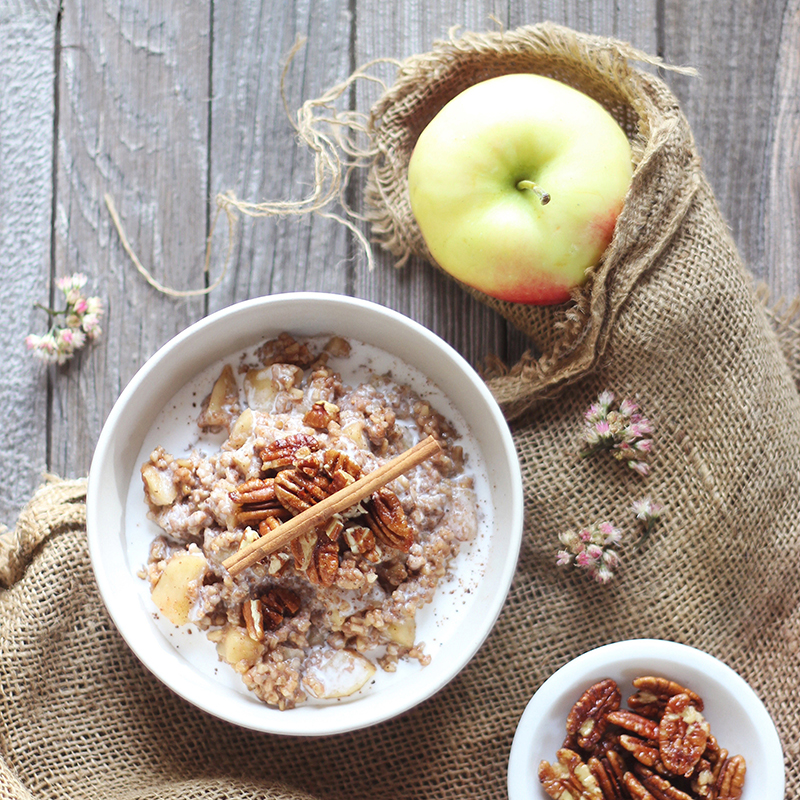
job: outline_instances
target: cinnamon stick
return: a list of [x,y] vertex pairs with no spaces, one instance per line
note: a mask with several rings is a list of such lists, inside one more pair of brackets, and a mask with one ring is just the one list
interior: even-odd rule
[[223,561],[223,565],[232,576],[253,565],[269,554],[283,547],[297,537],[329,520],[333,515],[344,511],[370,496],[375,491],[440,451],[440,445],[431,435],[408,450],[344,488],[336,492],[243,548]]

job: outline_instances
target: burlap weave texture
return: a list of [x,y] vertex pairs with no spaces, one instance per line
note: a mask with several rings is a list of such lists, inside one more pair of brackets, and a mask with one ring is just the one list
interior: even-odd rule
[[[174,697],[138,663],[114,628],[97,594],[85,546],[82,481],[49,481],[31,501],[14,531],[0,539],[0,756],[0,797],[65,798],[504,798],[509,747],[520,715],[537,686],[569,659],[599,644],[636,637],[668,638],[704,649],[735,668],[764,700],[780,731],[787,763],[787,798],[800,798],[800,525],[797,520],[800,503],[800,332],[767,311],[757,298],[702,174],[688,126],[666,84],[629,64],[635,54],[625,45],[548,26],[464,38],[411,61],[376,109],[375,139],[385,150],[371,181],[377,231],[398,256],[426,256],[394,170],[415,136],[408,133],[409,109],[430,117],[444,93],[510,63],[558,76],[603,99],[634,140],[638,169],[610,251],[584,292],[562,309],[530,309],[489,302],[530,335],[542,355],[492,379],[491,385],[511,420],[525,483],[526,519],[522,554],[509,598],[493,633],[467,668],[437,696],[400,718],[365,731],[321,739],[288,739],[251,733],[219,722]],[[578,459],[583,412],[602,389],[637,400],[656,427],[652,475],[644,479],[607,458]],[[607,519],[624,529],[623,566],[611,585],[594,585],[580,571],[555,566],[559,531]],[[664,517],[642,550],[631,547],[639,532],[629,505],[647,494],[665,507]]]

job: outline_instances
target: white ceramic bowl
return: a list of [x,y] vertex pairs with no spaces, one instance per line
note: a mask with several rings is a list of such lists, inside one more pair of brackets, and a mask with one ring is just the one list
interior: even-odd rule
[[[136,374],[113,408],[102,431],[91,466],[87,499],[87,530],[92,563],[101,595],[116,626],[139,659],[164,683],[189,702],[218,717],[251,729],[289,735],[326,735],[366,727],[404,712],[437,692],[467,664],[491,630],[505,600],[515,569],[521,541],[523,508],[521,478],[515,448],[502,414],[481,379],[451,347],[420,325],[389,309],[364,301],[336,295],[297,293],[258,298],[227,308],[188,328],[159,350]],[[193,395],[186,389],[196,384],[195,404],[210,388],[220,362],[285,331],[301,336],[333,333],[373,345],[393,355],[401,378],[436,407],[447,397],[470,431],[482,481],[482,509],[486,520],[476,542],[457,557],[457,579],[449,582],[417,616],[417,641],[424,641],[433,661],[426,667],[401,661],[397,673],[376,672],[376,682],[369,690],[334,704],[304,705],[283,713],[256,700],[229,666],[218,661],[213,644],[201,634],[192,636],[158,621],[146,581],[136,575],[147,559],[147,546],[158,530],[146,517],[139,468],[157,443],[169,447],[173,432],[197,417],[197,407],[184,408]]]
[[733,755],[740,754],[745,757],[747,769],[742,800],[784,800],[784,764],[780,739],[768,712],[750,686],[732,669],[709,654],[688,646],[664,640],[638,639],[609,644],[585,653],[563,666],[544,683],[529,702],[520,720],[510,753],[508,772],[509,800],[549,800],[538,779],[538,767],[541,760],[553,762],[566,734],[565,726],[567,715],[582,693],[594,683],[605,678],[611,678],[618,682],[624,701],[634,690],[630,681],[645,674],[669,678],[694,691],[703,698],[705,707],[703,713],[719,743]]

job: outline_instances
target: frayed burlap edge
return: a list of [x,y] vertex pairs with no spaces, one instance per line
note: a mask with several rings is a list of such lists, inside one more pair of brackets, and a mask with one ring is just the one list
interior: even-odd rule
[[86,522],[85,503],[87,480],[83,478],[72,480],[63,480],[52,475],[46,475],[44,484],[39,487],[19,515],[15,529],[0,533],[0,587],[7,589],[20,579],[35,553],[45,540],[62,531],[84,528]]
[[[411,212],[406,169],[418,135],[443,105],[470,84],[509,72],[530,71],[555,77],[587,93],[605,106],[627,131],[633,148],[635,170],[628,198],[637,197],[638,203],[626,202],[611,243],[601,263],[568,305],[540,308],[497,300],[464,285],[465,289],[498,312],[533,340],[542,354],[537,358],[527,357],[507,373],[490,379],[489,386],[509,419],[517,418],[539,398],[551,396],[589,372],[598,362],[609,342],[618,314],[636,283],[659,259],[702,187],[714,202],[703,177],[690,128],[668,87],[658,78],[632,66],[631,61],[660,66],[662,62],[620,41],[580,33],[548,22],[506,32],[466,34],[435,43],[432,52],[412,57],[402,64],[398,78],[372,109],[370,132],[377,153],[368,177],[366,199],[374,239],[402,264],[413,255],[435,264]],[[550,331],[542,341],[535,332]]]

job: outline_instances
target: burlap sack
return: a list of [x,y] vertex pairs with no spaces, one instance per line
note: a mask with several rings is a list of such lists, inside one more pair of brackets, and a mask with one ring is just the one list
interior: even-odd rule
[[[82,515],[83,482],[53,482],[43,486],[0,547],[0,795],[15,798],[504,798],[509,747],[520,715],[537,686],[570,658],[603,643],[640,636],[671,639],[700,647],[732,665],[762,697],[778,726],[786,755],[787,798],[800,798],[800,539],[795,515],[800,505],[799,331],[769,314],[755,295],[700,171],[688,128],[665,84],[629,65],[628,47],[547,26],[441,44],[433,54],[408,62],[395,92],[376,108],[376,138],[386,150],[370,185],[382,236],[396,251],[423,254],[400,184],[386,178],[391,156],[409,147],[406,121],[444,86],[464,85],[466,62],[474,79],[495,74],[501,49],[516,65],[556,75],[603,99],[637,141],[637,172],[609,254],[584,293],[569,307],[548,310],[495,306],[530,333],[543,355],[490,382],[510,417],[523,471],[527,512],[523,549],[508,601],[491,636],[468,667],[435,697],[400,718],[364,731],[323,739],[285,739],[243,731],[210,718],[171,694],[139,665],[111,624],[97,593],[88,561]],[[606,458],[578,459],[584,410],[605,388],[636,400],[656,426],[656,453],[647,479]],[[581,570],[555,566],[560,531],[610,519],[624,531],[623,565],[610,585],[594,584]],[[664,516],[641,551],[631,546],[640,534],[629,505],[646,494],[665,506]]]

